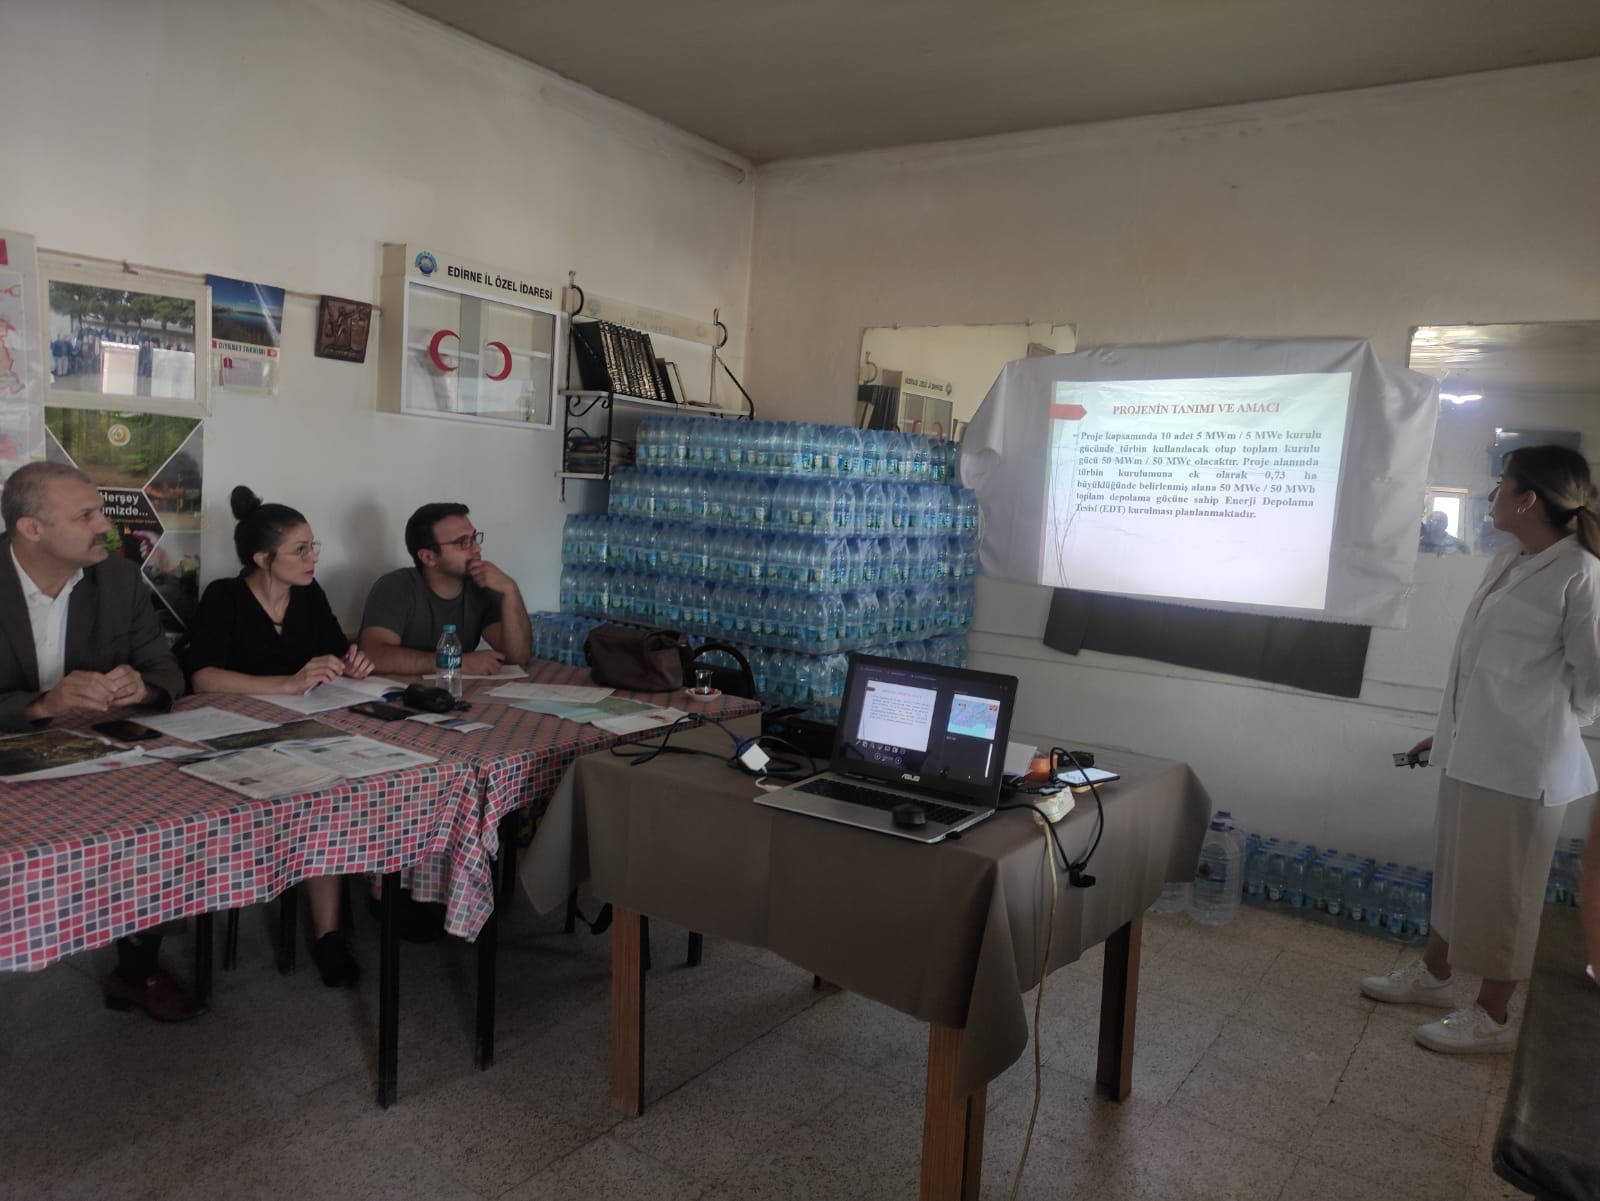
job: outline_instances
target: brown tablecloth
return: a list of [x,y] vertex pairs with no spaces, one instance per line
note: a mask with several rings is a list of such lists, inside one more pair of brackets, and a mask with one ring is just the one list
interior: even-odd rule
[[[929,1022],[966,1029],[957,1084],[966,1094],[1000,1074],[1027,1047],[1028,1027],[1021,995],[1042,976],[1051,882],[1043,831],[1030,812],[1001,812],[959,838],[931,846],[755,805],[755,782],[704,755],[664,755],[639,768],[606,753],[579,758],[553,798],[521,870],[522,883],[541,912],[553,909],[585,878],[596,897],[715,936],[767,948],[831,982]],[[1211,806],[1206,792],[1185,764],[1109,750],[1098,761],[1121,772],[1122,780],[1103,787],[1105,833],[1089,870],[1099,881],[1092,889],[1071,889],[1061,872],[1051,969],[1067,964],[1148,908],[1166,880],[1191,876]],[[1095,805],[1087,792],[1057,829],[1070,856],[1079,857],[1094,835]],[[702,729],[673,741],[726,754],[727,736]]]

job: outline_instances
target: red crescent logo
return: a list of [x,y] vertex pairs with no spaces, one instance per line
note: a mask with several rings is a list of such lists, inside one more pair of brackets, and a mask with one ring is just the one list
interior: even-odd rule
[[442,329],[434,334],[429,345],[429,355],[436,367],[442,372],[452,372],[458,369],[455,365],[447,364],[441,356],[440,349],[442,341],[446,338],[459,338],[455,332],[447,329]]
[[489,380],[498,381],[506,379],[512,371],[512,359],[508,348],[500,341],[490,341],[486,345],[500,350],[504,359],[504,368],[498,373],[486,372],[486,376]]

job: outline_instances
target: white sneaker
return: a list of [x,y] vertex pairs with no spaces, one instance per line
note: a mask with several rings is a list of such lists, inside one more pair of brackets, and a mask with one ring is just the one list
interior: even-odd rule
[[1418,1027],[1414,1032],[1414,1040],[1423,1047],[1442,1053],[1509,1053],[1515,1049],[1515,1032],[1510,1022],[1498,1024],[1478,1003],[1474,1002],[1437,1021]]
[[1422,960],[1418,959],[1384,976],[1368,976],[1361,981],[1360,990],[1367,997],[1385,1003],[1407,1003],[1451,1009],[1455,1006],[1451,981],[1435,979]]

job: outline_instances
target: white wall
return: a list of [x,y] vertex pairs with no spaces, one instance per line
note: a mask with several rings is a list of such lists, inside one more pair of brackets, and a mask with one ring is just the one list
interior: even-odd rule
[[[753,193],[738,159],[381,0],[277,0],[221,5],[200,0],[60,0],[7,5],[0,40],[0,225],[33,233],[41,247],[376,301],[381,242],[405,242],[560,280],[572,268],[590,291],[701,318],[720,306],[736,371],[741,371]],[[205,445],[206,578],[234,571],[227,494],[236,482],[305,510],[325,546],[321,574],[339,614],[353,625],[371,577],[405,561],[401,529],[410,510],[427,499],[462,499],[487,534],[486,553],[519,580],[530,608],[555,607],[559,569],[558,432],[480,427],[376,412],[377,356],[383,353],[384,314],[363,367],[313,357],[314,299],[292,296],[286,304],[282,380],[276,399],[216,392]]]
[[[774,166],[758,171],[749,382],[768,415],[844,420],[851,408],[862,327],[1049,320],[1075,323],[1079,346],[1220,336],[1352,335],[1369,337],[1389,362],[1404,363],[1411,326],[1435,323],[1592,319],[1600,317],[1600,241],[1594,222],[1600,160],[1588,151],[1600,122],[1600,60],[1413,86]],[[1040,590],[982,584],[974,661],[1022,678],[1021,728],[1134,747],[1191,761],[1215,797],[1254,826],[1353,849],[1431,860],[1433,774],[1393,770],[1388,756],[1430,730],[1465,582],[1440,580],[1427,589],[1440,603],[1412,616],[1429,669],[1407,662],[1386,637],[1375,638],[1360,701],[1339,701],[1107,655],[1060,656],[1039,644],[1048,597]],[[1418,577],[1451,572],[1462,564],[1424,555]]]

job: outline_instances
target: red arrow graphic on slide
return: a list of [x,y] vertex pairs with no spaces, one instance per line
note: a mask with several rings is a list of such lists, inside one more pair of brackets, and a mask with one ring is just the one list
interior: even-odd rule
[[1051,417],[1055,420],[1077,421],[1083,419],[1086,415],[1087,411],[1084,406],[1077,404],[1056,404],[1051,406]]

